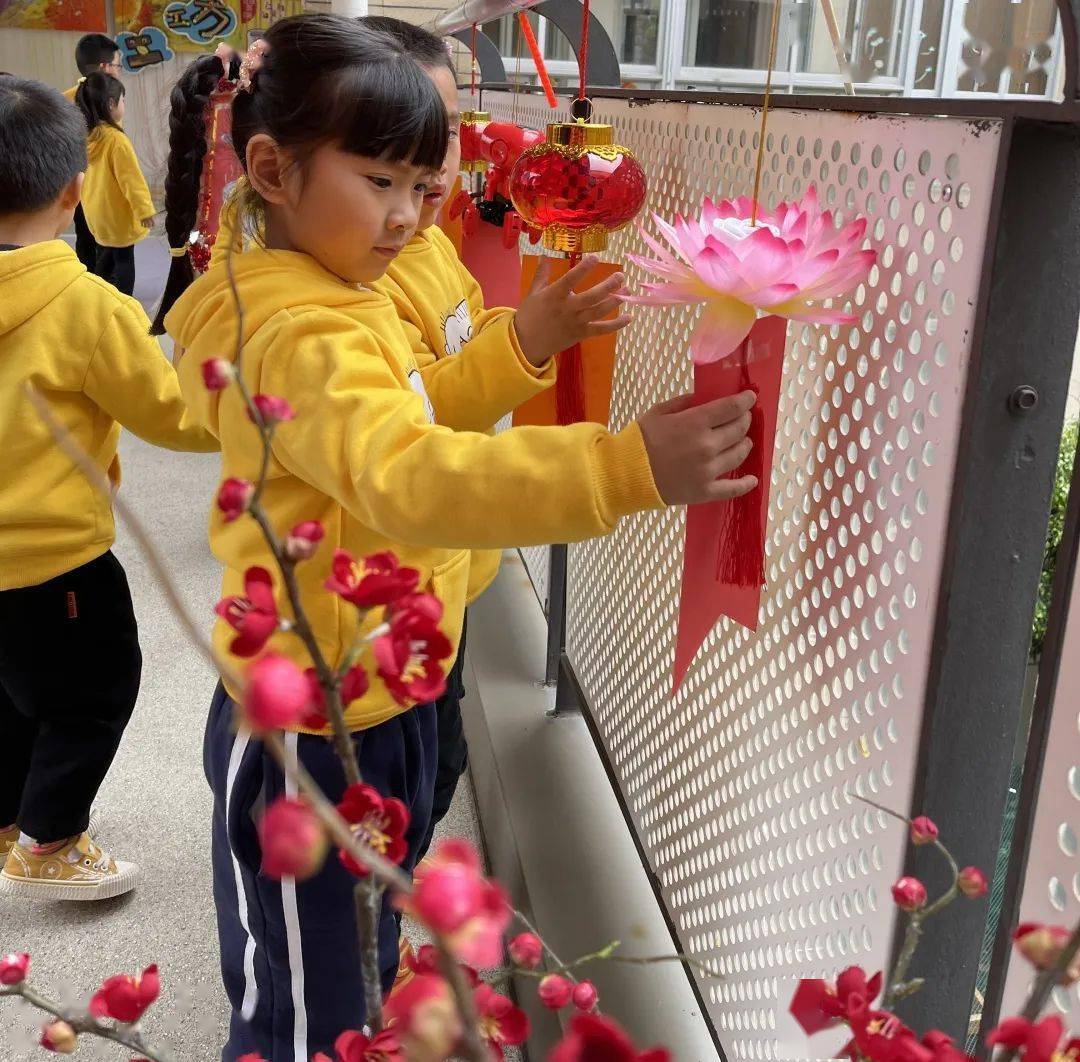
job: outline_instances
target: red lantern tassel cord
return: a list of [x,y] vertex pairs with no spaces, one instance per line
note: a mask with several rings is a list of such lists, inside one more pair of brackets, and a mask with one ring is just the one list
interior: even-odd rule
[[557,423],[562,426],[583,422],[586,418],[586,400],[584,378],[584,369],[581,345],[576,343],[558,355],[558,369],[556,381],[556,415]]
[[[586,402],[583,357],[580,343],[576,343],[558,354],[558,368],[556,380],[556,419],[558,424],[563,426],[581,422],[586,419]],[[572,269],[580,259],[580,255],[569,255],[568,269]]]

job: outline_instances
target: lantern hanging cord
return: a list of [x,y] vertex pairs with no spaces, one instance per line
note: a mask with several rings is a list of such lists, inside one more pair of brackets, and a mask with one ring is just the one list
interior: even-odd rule
[[752,203],[751,226],[756,225],[759,206],[758,201],[759,197],[764,158],[767,122],[770,102],[772,77],[776,59],[780,13],[782,0],[774,0],[770,35],[770,45],[762,109],[753,188]]
[[[517,124],[518,118],[518,108],[520,96],[521,84],[521,57],[522,34],[519,35],[515,45],[515,71],[512,92],[511,123]],[[522,13],[519,11],[519,19]]]
[[476,94],[476,78],[477,60],[476,53],[478,28],[477,23],[473,22],[471,28],[470,59],[470,97],[475,100]]
[[582,0],[582,20],[579,59],[579,86],[578,99],[585,99],[587,91],[589,36],[590,10],[590,0]]

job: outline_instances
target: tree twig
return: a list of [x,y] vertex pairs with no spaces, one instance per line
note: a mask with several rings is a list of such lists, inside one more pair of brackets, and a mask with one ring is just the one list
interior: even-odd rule
[[77,1035],[92,1035],[121,1045],[138,1052],[150,1062],[171,1062],[171,1056],[158,1049],[148,1045],[137,1025],[109,1025],[99,1021],[88,1014],[66,1009],[44,997],[24,981],[14,986],[0,989],[0,997],[6,996],[21,998],[40,1010],[68,1024]]
[[[959,869],[955,858],[939,839],[935,838],[932,843],[948,863],[952,881],[946,891],[931,904],[909,913],[903,944],[894,968],[888,980],[883,999],[883,1008],[888,1009],[902,997],[899,993],[921,937],[923,922],[937,914],[956,899],[959,894]],[[856,799],[905,824],[910,828],[912,820],[908,817],[859,794],[853,794]]]

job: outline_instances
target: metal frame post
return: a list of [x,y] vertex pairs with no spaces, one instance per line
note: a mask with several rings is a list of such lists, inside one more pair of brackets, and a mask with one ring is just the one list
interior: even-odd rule
[[[1013,119],[1005,130],[985,258],[962,432],[963,442],[956,464],[945,564],[936,619],[936,653],[931,663],[912,814],[929,814],[962,861],[991,872],[997,860],[1021,703],[1049,506],[1080,310],[1080,288],[1062,280],[1080,275],[1080,128]],[[909,975],[924,978],[936,989],[916,993],[897,1008],[902,1017],[918,1029],[939,1028],[959,1037],[966,1035],[977,981],[979,949],[987,918],[986,903],[956,903],[924,936]],[[922,848],[911,851],[907,867],[935,895],[948,884],[939,854]]]
[[1067,619],[1073,594],[1076,590],[1076,572],[1080,550],[1080,462],[1075,460],[1070,485],[1067,511],[1058,551],[1049,613],[1030,728],[1008,867],[1004,883],[1003,898],[991,959],[979,1039],[983,1040],[993,1027],[1000,1010],[1012,949],[1011,929],[1020,921],[1020,906],[1030,850],[1031,839],[1055,701]]

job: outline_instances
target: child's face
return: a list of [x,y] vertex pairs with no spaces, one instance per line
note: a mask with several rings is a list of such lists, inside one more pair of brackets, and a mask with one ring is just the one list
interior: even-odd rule
[[425,197],[418,227],[421,231],[434,223],[459,173],[461,150],[459,135],[460,119],[457,88],[454,76],[446,66],[428,67],[427,72],[437,88],[446,106],[450,131],[446,157],[438,177]]
[[394,163],[345,152],[335,145],[323,145],[316,149],[303,167],[293,165],[283,172],[281,195],[271,200],[270,219],[284,238],[279,244],[310,254],[328,270],[350,283],[370,283],[380,278],[415,231],[425,195],[436,176],[405,161]]
[[121,56],[118,49],[113,55],[109,62],[101,64],[101,69],[106,73],[114,77],[119,78],[123,70]]
[[114,121],[119,124],[122,123],[125,111],[125,98],[122,94],[116,102],[110,101],[109,106],[110,114]]

